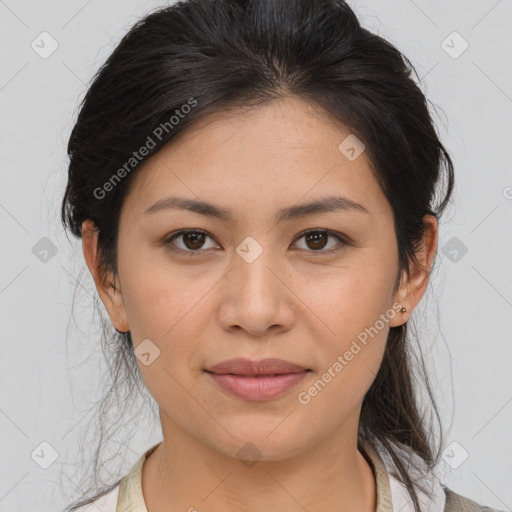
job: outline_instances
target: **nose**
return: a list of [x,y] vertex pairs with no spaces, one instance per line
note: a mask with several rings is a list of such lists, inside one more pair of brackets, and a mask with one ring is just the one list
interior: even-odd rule
[[294,319],[294,309],[293,305],[294,295],[290,278],[291,274],[284,271],[283,264],[278,262],[276,258],[272,257],[271,250],[265,249],[254,261],[250,262],[237,255],[232,268],[224,279],[222,294],[222,303],[220,309],[220,321],[226,330],[242,329],[255,336],[261,336],[271,329],[275,331],[291,329]]

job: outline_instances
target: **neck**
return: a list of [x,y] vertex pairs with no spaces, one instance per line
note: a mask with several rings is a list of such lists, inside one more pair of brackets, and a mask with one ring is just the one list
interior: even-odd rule
[[142,470],[142,489],[148,512],[164,512],[206,510],[210,512],[237,512],[241,510],[252,512],[283,510],[294,512],[334,512],[345,511],[374,512],[376,508],[376,484],[372,470],[366,459],[357,449],[357,435],[347,438],[346,433],[341,431],[308,450],[285,458],[266,460],[262,453],[259,460],[249,463],[225,454],[202,442],[174,424],[167,432],[163,442],[147,457]]

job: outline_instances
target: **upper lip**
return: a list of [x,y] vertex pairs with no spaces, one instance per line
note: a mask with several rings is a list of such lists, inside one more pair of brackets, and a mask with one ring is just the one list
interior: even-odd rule
[[253,375],[268,375],[294,373],[299,373],[310,370],[303,366],[280,359],[274,358],[269,358],[257,361],[253,361],[249,359],[241,358],[236,358],[227,360],[206,369],[206,371],[217,374]]

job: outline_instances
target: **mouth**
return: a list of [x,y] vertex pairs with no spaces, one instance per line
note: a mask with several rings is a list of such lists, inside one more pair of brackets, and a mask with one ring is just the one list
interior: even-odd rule
[[280,359],[267,359],[260,361],[253,361],[246,359],[238,358],[223,362],[204,370],[224,392],[245,400],[260,401],[268,400],[282,395],[302,381],[311,370],[303,366]]

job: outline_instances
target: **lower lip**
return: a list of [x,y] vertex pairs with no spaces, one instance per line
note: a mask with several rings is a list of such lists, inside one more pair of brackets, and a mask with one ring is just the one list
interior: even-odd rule
[[279,396],[283,394],[289,389],[298,384],[306,375],[308,371],[303,372],[284,374],[273,376],[245,376],[229,374],[218,374],[207,372],[216,382],[221,388],[240,398],[247,400],[259,401],[268,400]]

